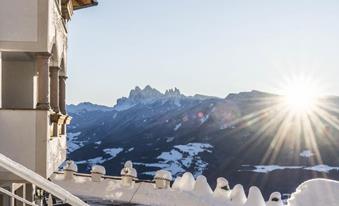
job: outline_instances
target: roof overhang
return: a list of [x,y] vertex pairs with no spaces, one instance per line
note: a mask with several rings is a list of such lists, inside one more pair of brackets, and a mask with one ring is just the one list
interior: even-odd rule
[[86,8],[98,5],[98,4],[97,0],[72,0],[73,8],[75,10]]

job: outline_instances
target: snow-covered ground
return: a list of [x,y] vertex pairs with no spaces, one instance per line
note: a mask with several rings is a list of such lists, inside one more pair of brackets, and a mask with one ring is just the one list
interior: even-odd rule
[[89,159],[86,160],[76,161],[76,164],[90,164],[88,165],[103,164],[105,162],[110,160],[114,158],[120,153],[123,151],[123,148],[107,148],[103,150],[109,157],[104,158],[102,156]]
[[329,172],[332,170],[336,170],[339,171],[339,167],[332,167],[327,165],[319,164],[321,165],[317,165],[304,168],[304,169],[309,170],[315,171],[328,173]]
[[81,134],[81,132],[78,132],[74,133],[68,133],[67,136],[67,149],[68,153],[70,153],[84,146],[82,142],[81,141],[77,141],[76,138],[77,137]]
[[177,131],[182,125],[182,123],[178,123],[174,128],[174,131]]
[[[199,154],[206,152],[211,153],[213,148],[210,144],[202,143],[189,143],[185,145],[175,145],[172,150],[166,152],[162,152],[157,158],[159,162],[153,163],[134,163],[136,164],[143,165],[147,167],[155,167],[166,170],[170,171],[173,176],[176,176],[185,172],[190,168],[194,168],[194,176],[201,175],[206,168],[207,168],[208,164],[207,162],[203,161]],[[155,171],[149,171],[142,174],[154,175]]]
[[303,150],[300,154],[301,157],[305,157],[308,158],[314,156],[314,153],[312,151],[308,150]]
[[318,172],[323,172],[327,173],[331,171],[332,170],[338,170],[339,172],[339,167],[335,167],[327,165],[322,164],[311,166],[289,166],[271,165],[256,165],[252,166],[248,165],[244,165],[242,166],[247,168],[250,167],[254,167],[254,169],[241,169],[238,171],[250,171],[260,173],[268,173],[276,170],[293,169],[299,169],[310,170]]

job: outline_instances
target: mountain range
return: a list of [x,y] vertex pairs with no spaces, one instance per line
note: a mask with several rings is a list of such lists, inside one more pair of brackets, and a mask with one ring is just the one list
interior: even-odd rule
[[[77,162],[80,172],[89,172],[92,164],[104,165],[109,175],[119,175],[125,161],[132,160],[138,172],[139,178],[152,179],[156,170],[165,169],[171,172],[173,176],[181,175],[184,171],[190,171],[196,176],[202,174],[206,176],[213,187],[217,177],[222,176],[228,179],[232,185],[240,183],[247,188],[252,185],[256,185],[262,188],[265,196],[275,191],[291,194],[302,181],[315,177],[327,177],[339,180],[339,141],[338,130],[335,124],[338,118],[338,110],[327,107],[321,107],[327,116],[307,114],[310,120],[308,130],[300,126],[300,120],[296,117],[291,118],[282,105],[281,96],[254,90],[253,91],[230,94],[223,98],[201,95],[187,96],[181,93],[177,88],[168,90],[162,93],[148,85],[144,88],[136,87],[130,91],[129,96],[118,99],[116,105],[111,107],[93,104],[88,102],[67,106],[68,112],[73,118],[71,124],[68,128],[68,158]],[[339,103],[338,97],[327,97],[322,100],[332,108],[336,108]]]

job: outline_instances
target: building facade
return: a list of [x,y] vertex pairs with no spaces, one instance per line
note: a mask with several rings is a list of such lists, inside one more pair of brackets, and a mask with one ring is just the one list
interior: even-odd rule
[[[67,115],[65,99],[66,95],[67,63],[67,38],[68,30],[67,23],[75,10],[97,5],[97,1],[93,0],[0,0],[0,153],[23,165],[44,177],[48,179],[66,158],[66,125],[70,123],[71,117]],[[23,180],[12,174],[0,168],[0,186],[7,185],[13,190],[27,185],[22,184]]]

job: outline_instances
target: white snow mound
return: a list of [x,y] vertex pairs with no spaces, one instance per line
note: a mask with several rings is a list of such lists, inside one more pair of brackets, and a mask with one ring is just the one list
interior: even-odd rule
[[316,206],[339,206],[339,182],[331,180],[325,179],[314,179],[305,182],[298,186],[296,190],[291,196],[291,197],[288,201],[288,206],[311,206],[309,205]]
[[239,206],[237,205],[241,206],[244,205],[247,199],[245,193],[243,186],[240,184],[236,184],[238,185],[235,185],[231,192],[230,198],[231,200],[234,204],[234,205]]
[[206,177],[202,175],[199,175],[196,180],[196,182],[194,186],[194,192],[199,195],[204,196],[211,196],[213,192],[210,186],[207,181]]
[[266,204],[261,192],[259,188],[255,186],[252,186],[251,188],[250,186],[248,198],[244,206],[266,206]]
[[219,177],[218,179],[217,177],[217,184],[215,189],[213,193],[213,197],[219,199],[222,201],[230,200],[230,193],[231,193],[228,181],[224,178],[223,177]]
[[283,206],[283,202],[281,198],[281,193],[277,192],[273,192],[270,196],[268,202],[267,201],[266,206]]
[[180,190],[180,186],[181,178],[179,175],[177,178],[176,176],[174,183],[172,185],[172,189],[175,190]]
[[78,170],[78,168],[74,161],[70,160],[69,160],[65,162],[67,163],[66,164],[63,168],[64,170],[69,171],[77,172]]
[[98,165],[94,165],[93,167],[92,165],[91,173],[98,173],[103,175],[107,174],[106,173],[105,167]]
[[171,173],[165,170],[160,170],[155,173],[155,177],[153,178],[158,179],[165,179],[171,181],[172,181],[172,177]]
[[192,191],[194,189],[195,181],[194,177],[193,177],[192,173],[188,172],[185,172],[187,173],[184,173],[180,181],[179,185],[179,189],[183,191]]

